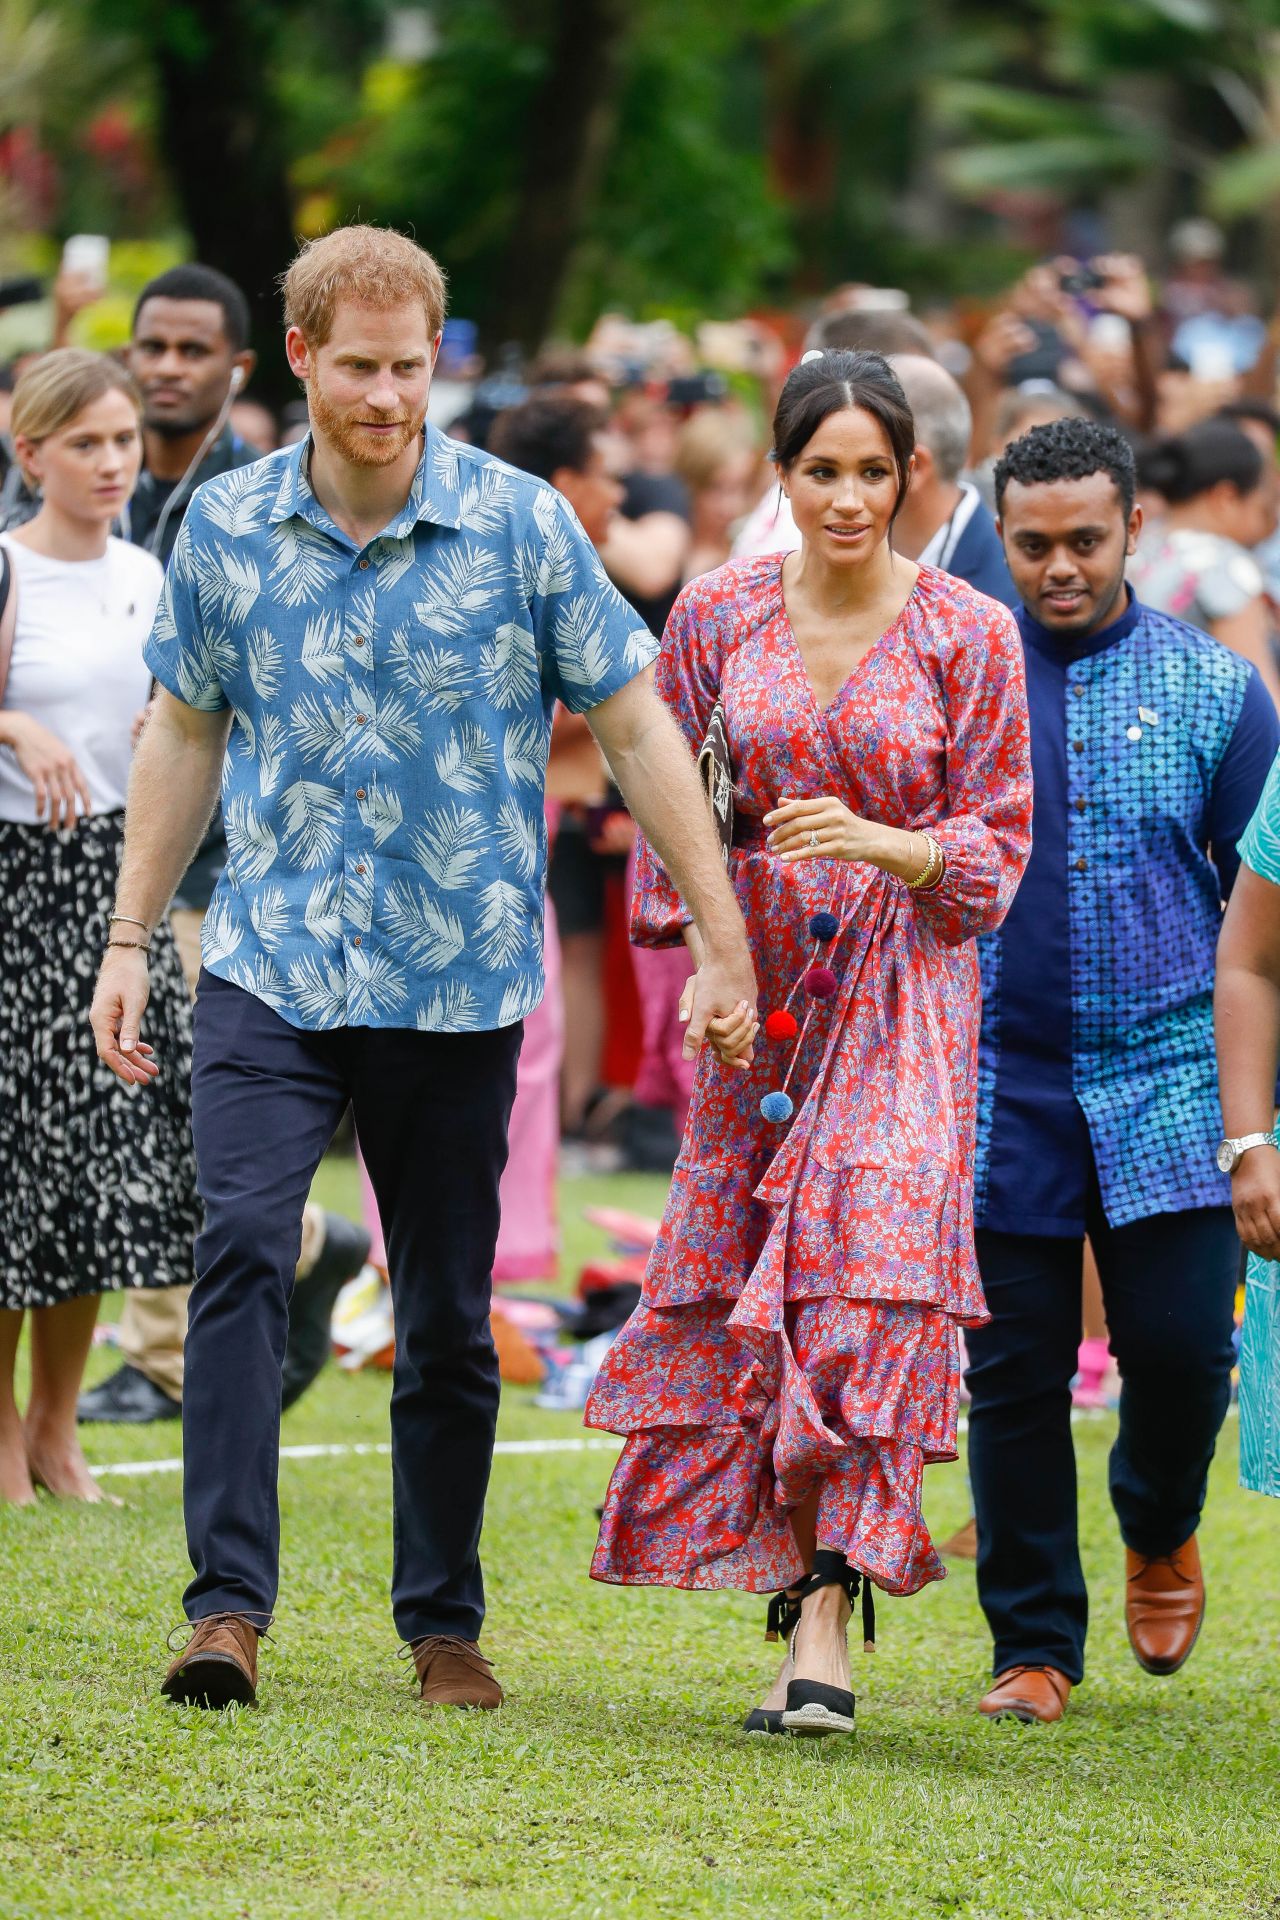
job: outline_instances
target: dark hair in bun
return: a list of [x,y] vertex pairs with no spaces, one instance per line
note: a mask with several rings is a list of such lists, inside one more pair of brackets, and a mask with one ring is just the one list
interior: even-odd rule
[[1210,417],[1179,433],[1152,440],[1138,455],[1138,471],[1141,484],[1160,493],[1172,506],[1191,501],[1224,481],[1232,484],[1242,495],[1253,491],[1261,481],[1264,462],[1258,447],[1234,421]]
[[834,350],[803,360],[788,376],[778,401],[773,424],[772,458],[784,473],[793,465],[824,421],[836,412],[855,407],[876,418],[889,441],[898,479],[894,518],[901,509],[909,482],[909,466],[915,447],[915,424],[903,388],[888,361],[878,353],[860,350]]

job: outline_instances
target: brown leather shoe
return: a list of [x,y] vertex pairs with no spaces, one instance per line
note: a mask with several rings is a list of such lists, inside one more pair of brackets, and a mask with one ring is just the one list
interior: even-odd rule
[[945,1558],[976,1559],[978,1548],[976,1516],[971,1516],[960,1528],[941,1544],[938,1550],[941,1556]]
[[423,1704],[431,1707],[448,1706],[477,1709],[496,1709],[503,1703],[503,1692],[494,1675],[491,1663],[480,1653],[477,1644],[455,1636],[435,1635],[413,1642],[412,1651]]
[[993,1721],[1012,1718],[1024,1723],[1054,1723],[1062,1718],[1073,1685],[1064,1673],[1049,1666],[1014,1666],[997,1676],[995,1683],[979,1704],[979,1711]]
[[1185,1663],[1195,1645],[1205,1614],[1205,1589],[1195,1534],[1170,1555],[1148,1558],[1126,1548],[1126,1623],[1131,1647],[1142,1669],[1154,1675],[1171,1675]]
[[247,1616],[223,1611],[194,1622],[190,1640],[172,1663],[161,1688],[162,1694],[176,1702],[221,1709],[232,1703],[256,1704],[257,1659],[259,1632]]

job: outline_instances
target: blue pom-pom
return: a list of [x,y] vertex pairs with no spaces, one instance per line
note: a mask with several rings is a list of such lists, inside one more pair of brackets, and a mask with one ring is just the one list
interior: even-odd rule
[[809,924],[810,935],[815,941],[827,942],[835,938],[839,930],[839,924],[835,915],[829,912],[819,912],[812,917]]
[[766,1094],[760,1101],[759,1110],[763,1118],[770,1122],[781,1123],[789,1119],[794,1111],[793,1102],[785,1092],[776,1089]]

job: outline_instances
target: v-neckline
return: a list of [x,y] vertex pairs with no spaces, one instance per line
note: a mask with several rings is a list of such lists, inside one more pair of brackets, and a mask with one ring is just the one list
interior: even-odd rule
[[920,587],[926,569],[917,563],[917,577],[899,612],[856,662],[827,705],[820,704],[786,605],[783,575],[787,554],[780,555],[775,583],[779,608],[796,667],[805,685],[810,705],[820,721],[825,724],[839,706],[869,660],[876,655],[904,620]]

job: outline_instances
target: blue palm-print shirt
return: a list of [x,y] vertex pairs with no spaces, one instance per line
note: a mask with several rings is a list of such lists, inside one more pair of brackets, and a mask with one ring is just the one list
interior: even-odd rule
[[429,427],[406,507],[362,549],[326,513],[309,486],[309,440],[209,482],[194,495],[175,548],[146,656],[152,674],[176,697],[199,710],[234,712],[221,784],[229,860],[205,919],[202,952],[208,970],[256,995],[298,1028],[381,1027],[458,1031],[510,1025],[530,1012],[543,995],[544,783],[555,701],[579,713],[596,706],[651,664],[658,645],[608,579],[572,510],[553,488]]

